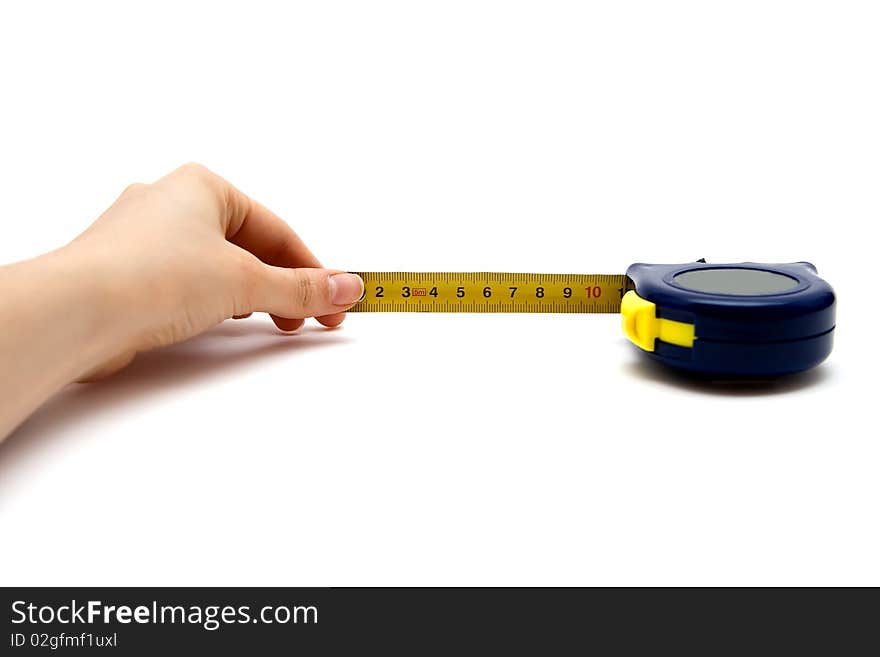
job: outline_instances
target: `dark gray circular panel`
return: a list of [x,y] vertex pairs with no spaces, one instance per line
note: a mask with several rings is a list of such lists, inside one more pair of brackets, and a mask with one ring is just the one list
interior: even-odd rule
[[673,280],[679,285],[687,289],[699,292],[738,295],[763,295],[784,292],[795,288],[799,283],[798,279],[782,274],[763,270],[739,268],[705,268],[687,271],[675,275]]

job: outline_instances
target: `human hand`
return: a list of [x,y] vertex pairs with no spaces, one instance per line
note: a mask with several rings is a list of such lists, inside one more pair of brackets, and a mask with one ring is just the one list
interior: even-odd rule
[[93,225],[67,246],[33,259],[0,267],[0,299],[4,329],[0,334],[0,441],[44,401],[71,381],[104,377],[127,365],[137,352],[187,339],[230,317],[244,317],[255,311],[269,312],[281,330],[297,330],[308,316],[331,328],[344,320],[344,311],[361,297],[364,283],[356,275],[321,268],[320,263],[285,222],[202,166],[190,164],[182,167],[151,185],[131,185]]
[[256,311],[269,312],[278,327],[285,331],[297,330],[308,316],[331,328],[343,322],[344,311],[361,297],[364,285],[358,276],[324,268],[290,227],[284,221],[203,166],[188,163],[153,184],[132,184],[96,222],[62,251],[65,257],[76,263],[72,268],[92,276],[114,326],[111,356],[86,373],[85,379],[105,377],[128,364],[137,352],[185,340],[230,317],[243,318]]

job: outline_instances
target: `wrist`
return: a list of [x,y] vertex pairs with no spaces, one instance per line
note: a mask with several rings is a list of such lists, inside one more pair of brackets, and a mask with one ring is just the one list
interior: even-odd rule
[[79,248],[75,243],[41,256],[34,261],[34,283],[41,287],[41,295],[47,299],[46,308],[58,315],[53,321],[63,328],[66,338],[57,337],[58,341],[66,344],[71,349],[67,357],[61,359],[66,365],[66,383],[77,379],[128,349],[131,341],[124,331],[124,313],[120,311],[118,295],[113,282],[113,276],[108,267],[101,266],[102,260]]
[[119,318],[114,315],[112,297],[102,282],[99,268],[90,268],[73,249],[62,249],[26,262],[0,267],[0,296],[3,300],[0,313],[3,329],[0,333],[0,353],[3,363],[3,375],[0,379],[0,398],[4,399],[0,412],[0,441],[43,402],[67,384],[82,377],[115,357],[125,349],[125,336],[119,332]]

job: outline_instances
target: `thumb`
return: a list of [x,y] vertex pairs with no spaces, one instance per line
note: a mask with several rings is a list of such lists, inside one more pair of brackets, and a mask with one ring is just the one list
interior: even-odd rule
[[297,318],[318,317],[341,312],[354,304],[361,298],[364,289],[363,282],[359,276],[335,270],[312,268],[289,268],[264,265],[258,271],[253,298],[255,310],[286,318]]

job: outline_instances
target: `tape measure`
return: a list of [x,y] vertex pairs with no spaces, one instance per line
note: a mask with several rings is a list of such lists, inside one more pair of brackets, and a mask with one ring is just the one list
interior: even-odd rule
[[621,313],[624,334],[643,352],[658,361],[675,368],[713,376],[734,377],[769,377],[807,370],[823,361],[832,349],[835,320],[835,295],[830,285],[818,276],[811,263],[769,264],[752,263],[712,264],[702,262],[667,265],[633,264],[625,274],[532,274],[485,272],[358,272],[365,284],[364,297],[348,312],[556,313]]
[[447,273],[409,272],[359,272],[365,284],[364,298],[349,312],[455,312],[478,313],[619,313],[622,296],[627,290],[628,279],[625,275],[585,274],[525,274],[486,272]]

